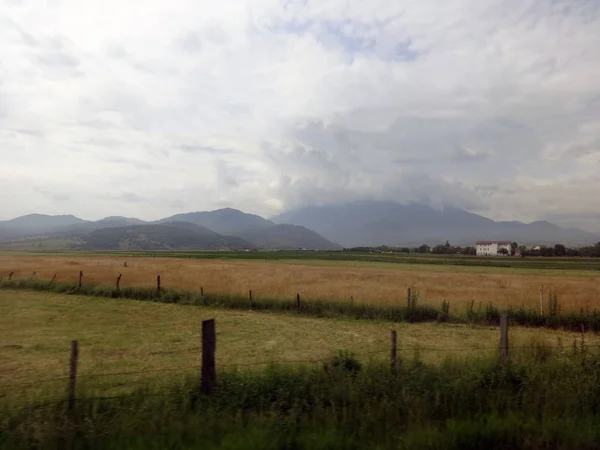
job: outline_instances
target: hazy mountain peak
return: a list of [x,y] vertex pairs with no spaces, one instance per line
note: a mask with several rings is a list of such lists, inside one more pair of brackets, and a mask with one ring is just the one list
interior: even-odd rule
[[411,245],[443,243],[447,240],[454,244],[473,245],[476,240],[500,240],[508,239],[524,244],[549,243],[547,244],[562,243],[566,245],[586,245],[597,241],[600,237],[582,230],[561,228],[546,221],[539,221],[528,224],[517,222],[498,222],[464,210],[449,207],[438,209],[425,205],[414,203],[401,203],[370,201],[360,201],[346,204],[311,206],[289,211],[272,219],[275,223],[290,223],[304,226],[319,233],[327,239],[338,242],[345,246]]

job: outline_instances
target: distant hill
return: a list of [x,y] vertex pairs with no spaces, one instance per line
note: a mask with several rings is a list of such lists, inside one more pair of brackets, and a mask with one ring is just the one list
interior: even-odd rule
[[64,228],[60,230],[62,235],[77,235],[77,236],[91,233],[93,231],[105,228],[124,227],[134,225],[140,225],[149,223],[136,218],[131,218],[116,216],[112,217],[108,217],[94,222],[95,221],[84,222]]
[[31,214],[6,221],[0,221],[0,241],[4,241],[14,239],[25,237],[31,237],[56,232],[70,226],[85,223],[84,220],[72,215],[58,215],[54,216],[39,214]]
[[0,222],[0,242],[19,242],[36,239],[39,248],[39,239],[59,238],[66,242],[84,242],[91,248],[109,248],[133,247],[141,249],[175,248],[180,249],[202,249],[254,247],[271,250],[304,248],[311,250],[338,249],[338,243],[345,247],[386,245],[393,246],[443,243],[447,240],[456,245],[472,245],[478,240],[509,240],[528,245],[560,243],[569,246],[589,245],[600,241],[600,236],[577,229],[559,227],[551,223],[543,221],[529,223],[496,221],[456,208],[437,209],[417,203],[401,204],[390,202],[363,201],[344,204],[306,207],[287,212],[270,220],[230,208],[209,211],[181,214],[149,223],[136,218],[115,216],[96,221],[86,221],[71,215],[53,216],[34,214]]
[[203,226],[222,234],[238,236],[252,243],[254,247],[271,250],[304,248],[313,250],[332,249],[342,248],[337,244],[331,242],[314,232],[304,227],[285,224],[276,225],[272,222],[259,216],[245,213],[241,211],[229,208],[212,211],[180,214],[157,221],[161,223],[167,223],[175,221],[186,221]]
[[253,233],[243,234],[244,238],[256,244],[257,248],[264,249],[280,250],[291,249],[330,250],[336,250],[341,249],[340,245],[329,241],[313,231],[301,226],[285,224],[275,225],[264,230]]
[[207,228],[185,222],[175,222],[164,224],[149,224],[120,227],[109,227],[96,230],[84,239],[82,248],[92,250],[173,250],[196,249],[207,250],[242,249],[251,247],[252,244],[240,238],[221,235]]
[[287,212],[272,219],[275,223],[290,223],[304,226],[319,233],[327,239],[339,242],[346,247],[358,246],[397,245],[412,245],[442,243],[447,240],[454,244],[472,245],[478,240],[507,240],[516,241],[522,244],[549,244],[562,243],[566,245],[588,245],[600,239],[597,235],[576,229],[564,229],[547,222],[535,222],[528,224],[517,222],[499,222],[456,208],[435,209],[421,204],[401,204],[390,202],[363,201],[345,204],[307,207]]
[[160,220],[157,223],[174,222],[188,222],[203,226],[222,234],[239,236],[266,230],[274,225],[274,223],[259,216],[245,213],[241,211],[229,208],[211,211],[199,212],[180,214]]
[[[256,215],[249,214],[230,208],[220,210],[180,214],[153,222],[146,222],[140,219],[117,216],[104,218],[98,221],[87,221],[71,216],[50,216],[32,215],[0,223],[0,242],[11,242],[4,248],[44,248],[45,243],[38,239],[50,239],[54,243],[58,237],[64,243],[77,242],[76,248],[80,248],[79,242],[85,242],[84,248],[123,248],[156,249],[161,248],[198,249],[259,247],[263,249],[301,248],[312,249],[331,249],[340,247],[313,232],[302,227],[276,225],[272,222]],[[199,239],[198,234],[207,235],[212,232],[212,239]],[[189,230],[191,225],[196,225],[195,234]],[[176,224],[175,228],[155,226]],[[145,226],[150,228],[131,228]]]

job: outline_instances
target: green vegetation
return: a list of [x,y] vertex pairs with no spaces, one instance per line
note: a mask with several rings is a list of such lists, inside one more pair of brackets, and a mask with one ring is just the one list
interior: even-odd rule
[[115,227],[103,228],[93,231],[90,235],[83,238],[85,242],[82,249],[101,250],[115,249],[154,250],[184,249],[191,248],[204,248],[214,250],[232,248],[242,249],[252,246],[249,242],[237,237],[224,236],[201,226],[185,222],[181,223],[174,222],[165,224],[137,225],[132,225],[124,227]]
[[[451,307],[444,301],[439,308],[418,304],[419,292],[413,289],[411,293],[410,301],[403,305],[381,305],[341,301],[314,300],[301,302],[299,306],[291,299],[256,298],[198,293],[172,289],[164,289],[159,292],[155,289],[126,287],[119,290],[101,285],[79,287],[75,284],[67,283],[51,283],[35,279],[27,280],[8,280],[0,281],[0,289],[25,289],[102,297],[153,301],[186,305],[205,306],[229,309],[251,309],[257,311],[279,311],[317,317],[346,317],[365,320],[382,320],[394,322],[410,322],[449,321],[457,323],[479,323],[497,325],[502,311],[491,303],[485,304],[479,303],[476,308],[473,300],[465,313],[457,312],[449,313]],[[515,324],[531,327],[545,327],[558,329],[577,330],[583,326],[586,330],[600,332],[600,313],[597,309],[580,311],[575,313],[558,314],[560,304],[556,294],[552,292],[551,314],[541,314],[536,310],[522,308],[516,309],[510,308],[505,311]]]
[[[0,326],[3,331],[0,373],[0,449],[19,449],[292,449],[400,449],[528,448],[545,449],[596,448],[600,435],[600,357],[598,336],[511,327],[509,363],[505,368],[497,365],[498,328],[447,324],[408,324],[312,318],[288,315],[187,307],[169,304],[86,297],[9,289],[0,291]],[[200,320],[208,318],[217,319],[217,389],[211,397],[199,394]],[[74,411],[67,415],[66,378],[43,384],[35,380],[65,377],[68,364],[68,343],[71,338],[80,339],[80,366]],[[399,331],[399,359],[393,372],[389,362],[389,330],[392,326]],[[412,308],[420,308],[416,289],[411,294]]]
[[494,449],[517,448],[553,449],[595,449],[600,438],[600,355],[583,346],[560,356],[543,347],[532,347],[512,356],[508,367],[499,367],[495,360],[448,360],[440,366],[425,365],[417,358],[400,360],[396,372],[392,373],[388,364],[361,364],[351,354],[341,353],[319,366],[294,368],[272,366],[261,372],[219,372],[217,391],[209,398],[198,393],[199,380],[195,377],[166,386],[141,388],[127,395],[104,399],[81,393],[73,415],[67,416],[65,401],[50,402],[21,409],[3,409],[0,424],[0,448],[12,449],[164,449],[349,449],[367,448],[388,449]]
[[600,258],[527,258],[505,257],[480,257],[460,255],[404,254],[369,253],[342,251],[232,251],[167,251],[106,251],[57,253],[53,252],[37,252],[38,255],[51,253],[87,256],[152,257],[164,257],[202,259],[288,261],[300,261],[311,264],[318,262],[333,263],[351,262],[364,264],[369,263],[379,263],[430,266],[447,266],[451,268],[468,267],[484,269],[489,268],[530,270],[595,272],[600,271]]
[[[188,307],[174,304],[70,295],[30,291],[1,290],[0,295],[0,328],[2,332],[0,347],[0,398],[7,407],[18,408],[45,400],[63,399],[68,375],[70,340],[79,340],[78,392],[106,396],[129,394],[137,388],[157,383],[169,382],[199,373],[201,353],[201,322],[209,318],[217,320],[217,367],[221,370],[259,371],[276,361],[288,368],[308,363],[319,364],[340,349],[353,352],[362,365],[377,361],[389,361],[391,327],[398,333],[398,357],[409,358],[417,354],[424,363],[439,365],[447,358],[490,357],[497,354],[499,328],[469,324],[435,323],[394,323],[379,321],[360,321],[347,318],[317,318],[288,313],[274,313],[199,307]],[[553,348],[562,353],[569,352],[573,341],[578,347],[582,333],[512,326],[510,330],[510,342],[515,351],[533,345]],[[586,333],[585,344],[594,347],[600,344],[600,335]]]

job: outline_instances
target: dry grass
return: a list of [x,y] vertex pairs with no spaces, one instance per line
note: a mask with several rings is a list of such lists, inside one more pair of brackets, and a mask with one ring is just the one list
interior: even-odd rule
[[557,292],[562,311],[589,311],[600,307],[600,277],[591,271],[586,277],[580,273],[561,272],[560,277],[542,270],[536,273],[529,270],[523,274],[517,269],[483,271],[479,268],[395,265],[374,263],[358,265],[343,264],[331,265],[317,265],[311,262],[290,264],[285,262],[255,261],[250,262],[167,258],[134,258],[114,257],[1,255],[0,260],[0,276],[6,277],[11,270],[15,272],[14,278],[27,278],[35,271],[39,278],[50,280],[56,273],[59,281],[76,281],[80,270],[84,271],[84,283],[114,285],[117,275],[123,274],[121,286],[155,286],[156,275],[161,274],[163,286],[196,291],[202,286],[207,293],[246,295],[251,288],[256,298],[264,297],[293,298],[298,292],[306,302],[312,299],[349,299],[353,297],[355,301],[382,304],[405,302],[407,286],[417,287],[421,295],[419,303],[439,306],[442,300],[449,300],[452,311],[464,311],[469,301],[486,304],[490,302],[500,307],[513,307],[539,308],[539,291],[542,284],[546,293]]
[[[399,355],[412,358],[417,351],[424,362],[437,363],[449,357],[459,358],[494,355],[498,341],[498,329],[494,327],[440,324],[397,324],[331,319],[306,318],[281,314],[214,310],[198,307],[29,292],[0,291],[0,396],[23,402],[45,395],[64,395],[66,380],[27,386],[11,386],[22,383],[67,376],[70,341],[77,338],[80,346],[80,387],[104,396],[121,392],[150,381],[168,381],[187,373],[198,371],[201,359],[201,321],[208,318],[217,319],[217,368],[252,370],[265,366],[255,364],[267,361],[301,361],[328,358],[338,349],[354,350],[362,361],[388,358],[389,331],[392,327],[398,330]],[[513,327],[510,333],[511,346],[542,345],[556,346],[561,342],[567,351],[580,336],[573,333]],[[147,372],[123,376],[85,378],[91,374],[131,372]],[[587,345],[600,345],[600,336],[587,335]],[[182,368],[172,373],[156,372],[171,368]]]

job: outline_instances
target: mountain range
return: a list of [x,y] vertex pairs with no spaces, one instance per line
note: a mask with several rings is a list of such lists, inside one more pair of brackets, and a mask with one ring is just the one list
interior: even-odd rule
[[600,235],[573,228],[562,228],[545,221],[526,223],[514,221],[494,221],[485,217],[460,209],[448,207],[439,209],[416,203],[400,204],[392,202],[363,201],[337,205],[313,206],[297,209],[278,216],[272,219],[275,223],[292,223],[310,228],[321,234],[327,239],[334,239],[345,247],[356,246],[400,245],[404,246],[450,242],[459,245],[474,245],[477,240],[506,240],[515,241],[525,245],[547,244],[586,245],[600,241]]
[[459,245],[473,245],[478,240],[508,240],[527,245],[560,243],[573,246],[590,244],[600,241],[600,235],[573,228],[562,228],[548,222],[540,221],[530,223],[497,221],[456,208],[434,208],[416,203],[402,204],[391,202],[364,201],[337,205],[312,206],[292,210],[268,220],[262,217],[230,208],[181,214],[150,222],[134,218],[115,216],[96,221],[87,221],[71,215],[53,216],[34,214],[0,222],[0,243],[20,241],[40,242],[46,239],[70,239],[74,249],[122,249],[137,250],[198,249],[210,250],[254,248],[275,250],[288,249],[334,250],[343,247],[366,246],[415,246],[425,243],[431,245],[447,241]]
[[8,244],[21,243],[26,249],[28,243],[40,245],[44,240],[54,242],[58,240],[69,241],[72,249],[93,250],[140,250],[197,249],[201,250],[240,249],[252,248],[274,250],[289,249],[332,250],[341,249],[340,245],[325,239],[315,232],[300,226],[282,223],[277,224],[258,216],[227,208],[214,211],[180,214],[152,222],[146,222],[140,219],[116,216],[108,217],[98,221],[86,221],[71,215],[61,216],[53,216],[33,214],[6,221],[0,222],[0,243]]

